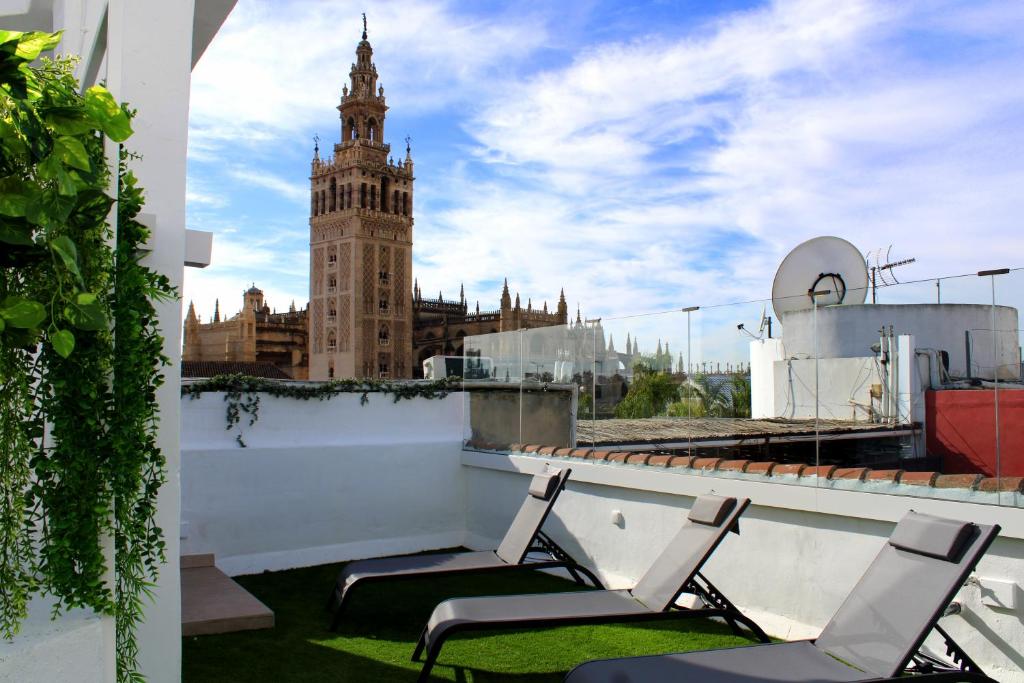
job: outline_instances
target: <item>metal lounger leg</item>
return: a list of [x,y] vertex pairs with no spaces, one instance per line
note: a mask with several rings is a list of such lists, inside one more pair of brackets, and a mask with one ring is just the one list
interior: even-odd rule
[[419,661],[420,656],[422,653],[425,646],[426,640],[427,629],[425,626],[420,635],[411,658],[411,661]]

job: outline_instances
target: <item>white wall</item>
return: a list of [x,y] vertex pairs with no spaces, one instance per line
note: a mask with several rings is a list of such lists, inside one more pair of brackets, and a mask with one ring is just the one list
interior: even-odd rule
[[[818,353],[821,358],[858,357],[871,355],[870,346],[879,342],[879,328],[893,326],[896,335],[914,335],[918,347],[940,349],[949,352],[950,374],[958,377],[966,375],[965,331],[971,331],[973,341],[972,358],[972,376],[992,379],[993,373],[992,305],[974,304],[922,304],[902,305],[864,304],[835,306],[819,308],[817,314]],[[1014,307],[995,306],[995,329],[1000,330],[998,354],[1001,380],[1019,379],[1018,312]],[[783,319],[783,338],[787,357],[809,358],[814,356],[813,327],[813,309],[788,312]]]
[[[868,414],[863,407],[855,408],[851,400],[862,406],[871,405],[869,391],[872,384],[881,383],[874,357],[860,358],[822,358],[817,361],[808,359],[774,361],[773,366],[773,404],[776,412],[771,417],[806,419],[815,417],[816,405],[820,418],[831,419],[869,421]],[[815,370],[816,364],[818,375],[817,390],[815,380]]]
[[775,417],[781,414],[776,406],[775,395],[774,363],[785,358],[781,339],[752,340],[749,345],[750,353],[751,388],[751,417],[755,419],[770,418]]
[[258,420],[251,428],[243,421],[244,449],[235,440],[236,431],[226,431],[224,394],[212,393],[198,399],[182,398],[182,554],[215,553],[217,565],[230,574],[242,574],[461,545],[465,532],[461,458],[463,395],[457,392],[444,399],[415,399],[396,402],[382,394],[369,394],[367,405],[360,405],[360,394],[343,394],[326,401],[305,401],[261,395]]
[[[694,496],[707,492],[750,497],[754,502],[741,521],[741,535],[729,537],[707,566],[706,575],[734,602],[775,637],[802,638],[816,636],[866,569],[897,521],[909,509],[986,523],[1000,522],[1005,529],[980,564],[977,573],[958,596],[964,613],[943,619],[942,624],[983,668],[998,680],[1017,683],[1024,681],[1024,603],[1009,611],[983,605],[978,578],[1021,581],[1024,576],[1024,510],[972,504],[700,476],[656,468],[622,466],[526,456],[504,456],[465,452],[467,474],[467,543],[475,548],[491,547],[503,530],[527,483],[524,474],[537,472],[547,464],[573,467],[573,476],[544,528],[572,554],[594,568],[613,587],[630,587],[680,527]],[[611,521],[613,511],[620,510],[625,521],[620,527]]]

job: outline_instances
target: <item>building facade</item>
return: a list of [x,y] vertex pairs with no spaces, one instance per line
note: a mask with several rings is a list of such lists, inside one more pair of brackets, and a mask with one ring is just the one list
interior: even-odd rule
[[485,334],[566,324],[568,319],[564,290],[560,295],[555,311],[549,312],[546,301],[540,308],[534,309],[530,300],[523,308],[518,292],[513,303],[506,278],[500,300],[500,309],[481,311],[478,301],[474,311],[470,310],[461,286],[459,301],[445,300],[440,292],[437,299],[424,298],[418,284],[413,288],[413,354],[416,361],[413,377],[422,377],[422,361],[436,355],[464,355],[464,337]]
[[207,323],[200,322],[193,305],[189,306],[184,325],[183,361],[214,363],[271,363],[291,379],[308,379],[307,310],[296,310],[294,303],[286,313],[273,313],[264,299],[264,293],[254,285],[243,293],[243,305],[241,311],[229,319],[221,320],[218,301],[212,320]]
[[318,145],[311,166],[310,245],[309,378],[320,380],[342,377],[381,378],[412,377],[412,308],[410,304],[413,231],[413,163],[407,142],[405,159],[395,163],[384,139],[387,105],[364,29],[350,72],[349,84],[344,87],[339,106],[341,139],[328,157],[321,159]]

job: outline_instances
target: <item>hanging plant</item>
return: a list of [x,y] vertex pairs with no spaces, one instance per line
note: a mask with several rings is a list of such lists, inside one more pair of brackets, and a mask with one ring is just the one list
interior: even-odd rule
[[[149,234],[135,219],[143,199],[122,153],[114,180],[104,152],[105,138],[119,143],[131,136],[131,112],[100,85],[80,93],[71,58],[35,60],[58,44],[61,34],[0,32],[0,412],[0,633],[11,638],[24,618],[29,597],[36,592],[56,596],[55,614],[69,607],[87,607],[116,617],[118,680],[137,679],[135,627],[142,615],[142,600],[163,558],[163,536],[154,523],[157,491],[164,480],[164,460],[155,444],[157,408],[155,396],[164,359],[152,300],[175,295],[167,280],[138,263],[139,249]],[[116,585],[108,585],[103,539],[114,536]],[[114,201],[118,198],[116,235],[109,221]]]

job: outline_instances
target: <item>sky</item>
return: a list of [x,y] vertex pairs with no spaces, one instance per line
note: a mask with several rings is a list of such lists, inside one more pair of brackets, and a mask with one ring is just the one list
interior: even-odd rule
[[[756,331],[763,308],[771,315],[772,276],[794,246],[820,234],[843,237],[863,253],[880,249],[892,259],[917,258],[896,272],[903,282],[1024,264],[1024,3],[1013,1],[675,1],[447,2],[412,0],[372,3],[240,0],[192,74],[187,211],[188,228],[214,232],[213,264],[204,270],[187,269],[183,297],[207,321],[218,297],[223,315],[239,311],[243,290],[255,282],[278,311],[308,301],[308,179],[315,135],[327,150],[341,138],[337,105],[367,13],[370,43],[389,107],[384,136],[398,156],[409,135],[415,167],[414,273],[425,295],[455,298],[462,283],[471,306],[496,309],[504,277],[525,303],[554,305],[563,287],[573,316],[601,317],[621,348],[628,331],[649,351],[660,338],[682,351],[687,341],[684,307],[698,305],[691,341],[704,358],[733,362],[746,356],[739,322]],[[990,283],[974,277],[944,281],[942,301],[991,301]],[[881,302],[936,301],[934,281],[880,290]],[[1024,271],[1016,271],[998,281],[998,300],[1024,304]]]

